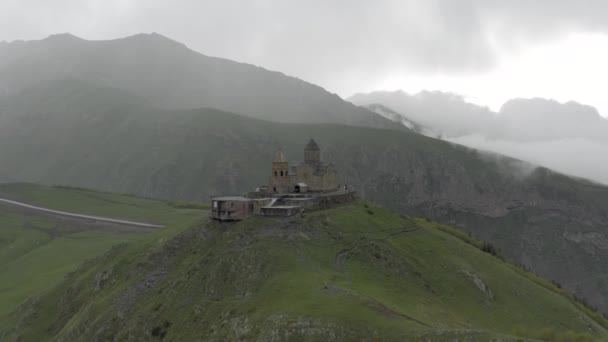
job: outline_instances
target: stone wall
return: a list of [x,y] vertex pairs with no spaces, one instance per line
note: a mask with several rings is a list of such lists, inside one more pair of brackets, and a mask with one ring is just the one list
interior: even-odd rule
[[326,209],[334,207],[338,205],[349,203],[354,201],[357,197],[357,193],[354,191],[351,191],[338,194],[326,196],[322,196],[318,197],[317,202],[318,209]]
[[307,184],[309,188],[309,191],[331,191],[336,190],[337,186],[337,176],[335,170],[332,168],[328,169],[326,173],[322,176],[318,176],[314,174],[315,170],[315,166],[310,164],[303,163],[297,166],[297,179],[293,182],[302,182]]

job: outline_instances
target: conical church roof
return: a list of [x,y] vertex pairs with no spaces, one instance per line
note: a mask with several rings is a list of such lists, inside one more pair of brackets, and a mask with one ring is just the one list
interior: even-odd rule
[[275,153],[273,158],[273,162],[285,162],[287,161],[283,152],[282,149],[278,149]]
[[315,140],[311,138],[308,144],[306,145],[305,150],[320,150],[320,149],[318,145],[315,141]]

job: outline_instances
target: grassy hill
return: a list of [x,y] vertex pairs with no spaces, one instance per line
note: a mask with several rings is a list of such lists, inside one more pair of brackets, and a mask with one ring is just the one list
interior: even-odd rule
[[[154,230],[121,225],[101,223],[78,219],[55,216],[0,203],[0,321],[3,321],[6,315],[14,310],[29,297],[38,295],[62,281],[67,273],[74,271],[84,260],[98,256],[104,253],[116,244],[138,241]],[[96,192],[87,190],[47,187],[29,184],[0,184],[0,198],[7,198],[58,210],[69,210],[77,213],[128,219],[160,224],[177,224],[202,215],[200,211],[176,208],[162,201],[149,200],[130,196]]]
[[486,340],[497,337],[516,340],[515,336],[561,340],[590,340],[608,337],[608,321],[588,310],[548,282],[482,251],[480,242],[450,228],[426,221],[407,218],[361,201],[347,206],[288,219],[251,219],[235,224],[221,224],[200,220],[192,225],[176,225],[153,233],[140,240],[113,249],[103,256],[85,264],[50,291],[24,305],[3,322],[4,339],[41,340],[53,338],[64,341],[79,340],[261,340],[266,341],[299,340],[359,340],[400,341],[405,339],[438,340]]
[[608,287],[605,282],[608,265],[608,188],[525,164],[516,160],[479,152],[407,131],[385,130],[328,124],[288,124],[263,121],[213,109],[166,111],[150,107],[144,100],[112,88],[98,87],[74,80],[43,85],[0,102],[0,181],[22,181],[61,184],[168,199],[207,201],[210,195],[240,194],[267,182],[272,155],[276,148],[283,146],[290,162],[303,159],[303,146],[312,136],[321,146],[324,160],[332,161],[338,170],[340,182],[354,185],[364,198],[404,214],[427,217],[460,228],[494,244],[505,256],[558,283],[608,313]]

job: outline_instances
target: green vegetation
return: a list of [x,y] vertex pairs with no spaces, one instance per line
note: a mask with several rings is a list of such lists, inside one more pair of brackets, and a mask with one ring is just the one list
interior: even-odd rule
[[7,318],[2,331],[8,339],[43,340],[55,337],[64,340],[199,340],[377,340],[382,341],[464,339],[473,340],[535,338],[563,341],[582,341],[608,338],[608,322],[582,306],[555,286],[483,250],[483,243],[448,227],[420,219],[411,219],[359,200],[346,206],[287,219],[254,218],[234,224],[199,221],[183,222],[147,235],[138,241],[114,248],[103,256],[88,262],[47,293],[25,304]]
[[206,210],[210,208],[209,204],[207,204],[195,201],[168,201],[167,204],[172,207],[176,208],[187,209],[193,209]]
[[[4,320],[5,315],[13,311],[27,298],[37,296],[61,282],[66,274],[76,269],[84,260],[101,255],[113,246],[118,244],[142,240],[151,230],[125,226],[97,224],[88,220],[69,219],[18,208],[0,203],[0,321]],[[1,184],[0,189],[0,197],[9,198],[44,207],[78,213],[128,219],[159,224],[177,224],[202,216],[201,211],[195,210],[177,209],[162,202],[121,195],[97,192],[84,189],[49,187],[30,184]]]
[[127,194],[119,194],[95,191],[82,188],[62,186],[55,186],[51,187],[24,183],[16,183],[12,184],[0,184],[0,197],[8,198],[26,203],[51,209],[89,215],[101,216],[163,225],[178,222],[183,218],[184,211],[176,209],[206,209],[205,205],[201,203],[179,202],[167,202],[151,199],[142,198]]

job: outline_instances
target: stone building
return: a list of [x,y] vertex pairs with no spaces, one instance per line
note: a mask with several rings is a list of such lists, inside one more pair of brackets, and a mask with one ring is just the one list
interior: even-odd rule
[[214,219],[221,221],[237,221],[245,219],[252,216],[261,214],[261,209],[271,203],[273,199],[266,198],[256,199],[240,196],[225,196],[223,197],[213,197],[211,203],[212,201],[210,216]]
[[295,165],[290,166],[282,150],[276,151],[272,162],[272,173],[270,177],[268,191],[272,193],[292,193],[315,192],[324,192],[335,191],[337,188],[337,177],[336,170],[331,162],[321,162],[321,151],[317,143],[312,138],[304,149],[304,161]]
[[264,185],[251,192],[246,196],[228,196],[211,198],[211,205],[210,218],[220,221],[240,221],[252,216],[287,217],[310,210],[319,210],[350,202],[355,199],[355,191],[350,187],[338,188],[336,170],[330,162],[321,162],[321,151],[317,143],[312,138],[304,149],[304,161],[290,166],[283,151],[279,150],[275,152],[272,163],[271,174],[268,186]]

